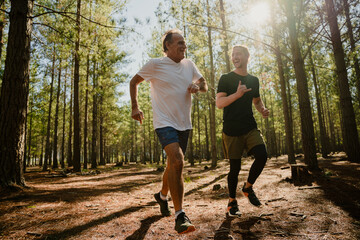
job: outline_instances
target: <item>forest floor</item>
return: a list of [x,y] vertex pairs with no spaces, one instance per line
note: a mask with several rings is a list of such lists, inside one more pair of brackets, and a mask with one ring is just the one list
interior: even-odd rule
[[[310,186],[295,186],[291,182],[291,173],[286,156],[269,159],[267,165],[254,186],[255,191],[263,204],[260,208],[252,207],[244,197],[238,199],[239,207],[243,214],[240,218],[228,218],[225,214],[227,203],[227,174],[229,166],[226,160],[219,161],[217,169],[208,169],[210,162],[197,163],[195,167],[186,164],[184,171],[185,185],[185,195],[184,208],[196,228],[194,232],[182,235],[177,234],[174,228],[174,216],[162,217],[152,194],[160,190],[162,172],[155,166],[150,166],[129,164],[118,168],[113,165],[93,171],[85,172],[81,175],[73,174],[61,175],[59,171],[41,172],[39,168],[29,168],[25,176],[29,188],[16,193],[0,192],[0,239],[124,239],[128,240],[157,239],[299,239],[360,239],[360,164],[349,163],[342,152],[325,158],[319,158],[319,164],[323,171],[312,175],[313,181]],[[239,188],[246,179],[252,160],[248,158],[243,160],[243,166],[239,176]],[[219,190],[213,190],[216,184],[220,185]],[[302,159],[296,159],[299,164]]]

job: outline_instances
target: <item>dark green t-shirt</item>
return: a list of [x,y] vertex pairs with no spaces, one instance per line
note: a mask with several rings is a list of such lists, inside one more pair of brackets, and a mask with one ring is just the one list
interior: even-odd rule
[[223,131],[226,135],[231,136],[238,136],[243,135],[255,128],[257,128],[257,124],[253,115],[252,107],[252,103],[253,99],[259,97],[259,79],[256,77],[249,74],[246,76],[242,76],[232,72],[222,75],[219,81],[217,92],[225,92],[228,96],[236,92],[240,79],[243,85],[246,85],[247,88],[251,88],[252,90],[246,93],[240,98],[235,101],[228,106],[224,108],[223,115]]

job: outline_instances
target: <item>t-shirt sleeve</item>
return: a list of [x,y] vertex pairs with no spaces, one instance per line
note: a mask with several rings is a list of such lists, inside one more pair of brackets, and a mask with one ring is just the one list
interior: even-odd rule
[[151,59],[139,70],[137,74],[142,77],[145,81],[149,81],[154,76],[155,70],[155,63],[154,59]]
[[192,81],[196,81],[200,79],[202,77],[204,77],[202,75],[196,66],[194,62],[191,61],[191,63],[193,67],[193,76]]
[[256,98],[260,97],[259,88],[259,80],[256,76],[255,79],[255,83],[256,81],[255,86],[253,98]]
[[220,78],[217,89],[217,93],[222,92],[228,93],[227,92],[227,88],[225,82],[225,78],[223,74]]

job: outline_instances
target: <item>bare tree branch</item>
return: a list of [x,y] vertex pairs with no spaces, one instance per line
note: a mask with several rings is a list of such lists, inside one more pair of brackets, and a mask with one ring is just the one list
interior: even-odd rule
[[5,10],[0,8],[1,13],[2,12],[5,12],[6,14],[10,14],[10,12],[8,12]]
[[[67,17],[74,21],[75,21],[75,19],[67,15],[75,15],[77,14],[73,12],[59,11],[55,10],[45,6],[35,3],[36,6],[41,7],[49,11],[50,12],[47,12],[33,16],[31,17],[34,18],[47,14],[53,14],[53,13],[62,15],[63,16]],[[122,27],[120,27],[108,25],[94,21],[82,15],[80,15],[80,17],[90,22],[98,25],[103,27],[117,29],[127,30],[126,28]]]
[[[72,39],[68,37],[62,32],[56,29],[49,25],[42,23],[38,23],[34,22],[33,25],[39,25],[47,27],[61,35],[63,37],[70,41],[70,42],[75,43]],[[86,45],[81,44],[79,45],[90,50],[92,50],[92,48]]]

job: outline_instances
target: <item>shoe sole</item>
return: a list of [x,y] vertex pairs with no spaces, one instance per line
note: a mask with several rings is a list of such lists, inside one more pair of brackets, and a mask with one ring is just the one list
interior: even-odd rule
[[228,218],[229,217],[236,218],[240,218],[241,217],[241,213],[240,215],[233,215],[228,212],[227,213]]
[[252,204],[249,198],[248,199],[248,194],[242,191],[240,192],[242,193],[245,198],[246,196],[246,198],[251,205],[255,207],[260,208],[262,205],[263,204],[257,205]]
[[193,226],[189,226],[185,231],[179,233],[179,234],[183,234],[195,231],[197,229]]
[[228,207],[226,214],[228,215],[226,216],[233,217],[241,217],[241,214],[235,215],[231,214],[229,210],[230,210]]

